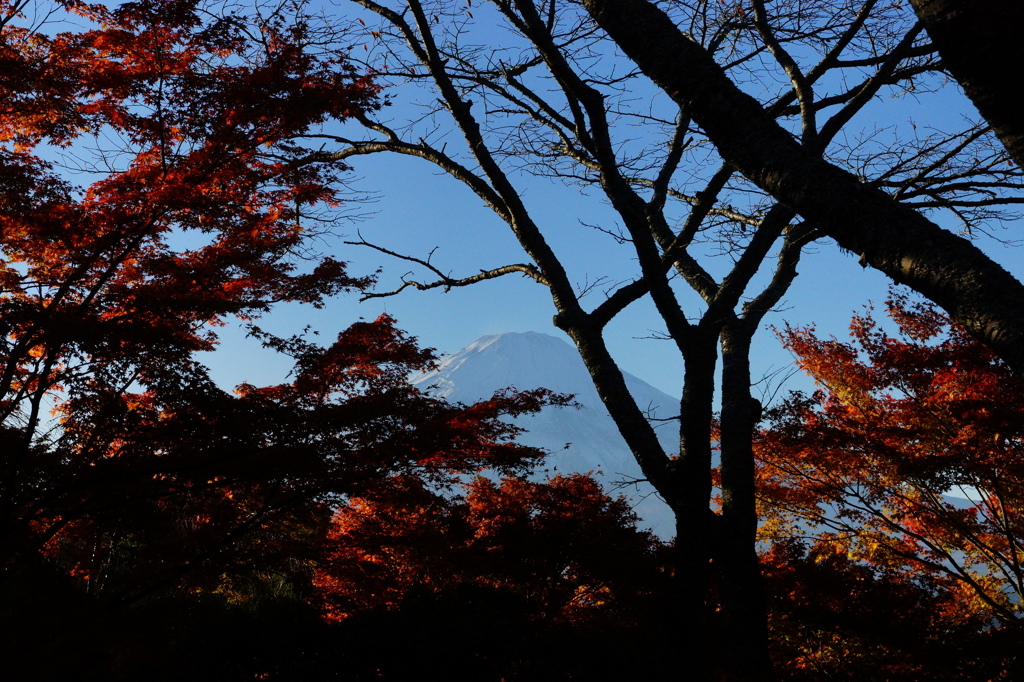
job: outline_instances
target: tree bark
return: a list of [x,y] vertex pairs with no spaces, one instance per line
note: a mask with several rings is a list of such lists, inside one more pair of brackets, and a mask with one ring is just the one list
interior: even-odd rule
[[680,407],[680,459],[674,462],[672,485],[676,492],[673,510],[676,516],[676,567],[670,604],[675,616],[668,621],[675,628],[685,666],[695,681],[709,679],[711,673],[706,602],[710,578],[713,535],[710,501],[712,491],[711,468],[711,430],[717,354],[717,335],[700,330],[690,338],[689,351],[684,356],[684,389]]
[[670,18],[647,0],[582,0],[593,18],[640,68],[700,125],[723,157],[751,181],[818,226],[844,248],[860,255],[863,263],[916,290],[945,309],[968,332],[999,355],[1016,373],[1024,375],[1024,286],[970,242],[947,231],[882,192],[860,182],[855,176],[821,159],[811,150],[806,150],[769,116],[757,101],[733,84],[707,51],[677,28]]
[[750,394],[750,369],[749,356],[752,337],[758,326],[736,320],[724,327],[721,335],[723,372],[722,383],[722,409],[720,420],[722,518],[716,561],[719,565],[721,605],[724,624],[723,631],[724,656],[731,680],[763,680],[771,674],[771,665],[768,650],[767,616],[763,583],[756,547],[757,519],[755,484],[755,466],[752,443],[752,432],[760,418],[761,406]]
[[939,53],[946,68],[959,83],[1019,166],[1024,166],[1024,122],[1018,98],[1024,87],[1024,43],[1020,40],[1024,25],[1024,3],[1019,0],[911,0],[911,4]]

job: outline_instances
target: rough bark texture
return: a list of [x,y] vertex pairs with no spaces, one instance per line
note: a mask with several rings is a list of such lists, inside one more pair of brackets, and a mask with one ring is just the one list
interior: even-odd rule
[[1024,167],[1024,120],[1018,98],[1024,87],[1024,45],[1020,37],[1024,27],[1024,3],[1019,0],[911,0],[911,4],[941,56],[946,67],[991,126],[1017,164]]
[[754,183],[819,227],[842,247],[861,255],[862,261],[933,300],[1008,363],[1019,375],[1024,373],[1024,285],[968,241],[945,230],[884,194],[859,182],[855,176],[828,163],[806,150],[762,110],[760,103],[737,88],[704,48],[679,31],[671,19],[647,0],[583,0],[591,15],[633,61],[701,126],[723,157]]

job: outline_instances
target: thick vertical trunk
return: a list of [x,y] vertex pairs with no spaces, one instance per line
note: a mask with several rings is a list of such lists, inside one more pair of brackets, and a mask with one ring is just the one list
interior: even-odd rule
[[1024,166],[1024,118],[1021,114],[1019,96],[1024,87],[1024,43],[1020,40],[1024,27],[1024,3],[1019,0],[911,0],[911,4],[936,47],[947,69],[960,84],[1019,166]]
[[723,369],[720,448],[721,452],[722,522],[716,558],[721,578],[720,590],[723,619],[724,654],[731,680],[762,680],[770,674],[771,667],[768,652],[767,616],[763,584],[756,549],[757,516],[755,490],[755,469],[752,445],[752,431],[760,417],[761,405],[750,396],[749,354],[752,330],[738,323],[724,327],[721,337]]
[[685,381],[680,413],[680,459],[673,463],[672,483],[676,493],[669,499],[676,516],[676,571],[671,608],[675,611],[671,621],[678,629],[677,635],[687,669],[697,681],[709,678],[711,667],[706,603],[710,579],[710,564],[713,538],[710,524],[712,517],[709,507],[712,490],[711,469],[711,429],[715,371],[717,356],[716,339],[711,334],[695,337],[685,358]]
[[900,283],[908,285],[942,307],[974,337],[1003,358],[1019,374],[1024,374],[1024,286],[970,242],[935,225],[921,215],[802,147],[766,113],[758,102],[738,88],[700,45],[682,33],[667,15],[647,0],[582,0],[593,18],[640,68],[700,125],[723,157],[751,181],[812,222],[844,248],[860,255],[863,263],[876,268]]

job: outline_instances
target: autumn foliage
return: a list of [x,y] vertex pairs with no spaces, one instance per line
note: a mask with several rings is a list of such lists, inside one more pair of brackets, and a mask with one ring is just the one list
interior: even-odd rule
[[[355,69],[332,31],[295,4],[247,9],[182,0],[145,0],[109,6],[64,2],[44,7],[17,0],[0,5],[0,629],[4,672],[27,679],[417,679],[425,665],[446,679],[622,679],[676,674],[668,601],[675,552],[642,529],[628,504],[583,475],[529,478],[544,452],[518,445],[511,418],[571,400],[545,390],[505,391],[474,405],[450,404],[415,390],[407,379],[437,359],[387,317],[354,323],[323,346],[306,334],[281,338],[256,327],[257,319],[278,304],[313,304],[373,284],[315,248],[341,217],[344,165],[320,154],[308,136],[381,104],[374,78]],[[849,345],[788,328],[782,338],[822,388],[777,406],[757,439],[766,577],[777,667],[794,679],[1004,679],[1021,617],[1024,411],[1020,386],[1004,366],[934,310],[893,297],[887,308],[901,335],[890,339],[867,313],[855,320]],[[217,349],[220,326],[240,321],[268,350],[291,358],[295,368],[282,384],[224,389],[211,380],[197,353]],[[897,604],[898,616],[880,628],[876,617]],[[950,491],[972,498],[954,504]]]
[[183,594],[214,595],[228,603],[259,601],[260,595],[288,593],[297,598],[310,577],[318,539],[340,501],[403,474],[446,483],[457,473],[490,466],[502,471],[520,471],[542,453],[510,443],[517,430],[502,419],[565,400],[544,391],[505,393],[468,408],[429,398],[407,384],[409,374],[429,367],[435,356],[398,330],[389,317],[356,323],[323,348],[303,337],[279,338],[250,326],[267,348],[295,359],[289,383],[226,392],[212,381],[195,353],[216,348],[218,326],[232,319],[250,323],[279,303],[319,304],[338,292],[364,289],[373,280],[348,276],[344,264],[311,248],[336,219],[340,165],[324,162],[298,141],[315,127],[377,105],[377,87],[350,67],[343,53],[318,49],[299,6],[245,16],[221,7],[169,0],[103,5],[4,3],[0,23],[1,92],[4,103],[0,118],[0,331],[0,577],[11,599],[4,617],[8,639],[45,658],[73,618],[59,609],[33,640],[21,640],[18,618],[37,609],[32,600],[67,587],[114,611]]
[[[905,627],[917,637],[913,648],[950,640],[969,649],[969,639],[988,639],[991,670],[1005,675],[995,642],[1016,636],[1021,616],[1024,505],[1024,404],[1021,384],[997,358],[932,307],[895,294],[886,302],[886,313],[897,326],[898,336],[890,336],[876,323],[871,309],[853,319],[850,343],[817,337],[812,328],[783,330],[782,340],[820,387],[811,395],[795,394],[770,412],[771,424],[757,438],[763,540],[775,543],[766,564],[775,567],[795,537],[807,539],[813,563],[790,551],[793,563],[821,573],[821,566],[832,565],[860,585],[877,584],[911,602],[887,617],[885,599],[861,610],[877,614],[873,627],[918,613],[921,623]],[[903,661],[899,679],[915,679],[913,665],[926,666],[942,659],[936,650],[927,655],[889,655],[889,666]],[[848,608],[850,593],[843,589],[832,610],[834,614]],[[899,637],[877,639],[871,647],[892,647]],[[870,630],[866,623],[849,631],[862,640]],[[831,646],[833,654],[852,645],[839,637]],[[822,595],[808,592],[805,599],[823,609]],[[943,664],[951,676],[958,664]],[[927,679],[941,678],[933,670]],[[879,649],[870,655],[885,658]]]
[[353,499],[336,513],[327,541],[324,562],[318,567],[315,581],[331,618],[342,618],[368,608],[397,608],[411,592],[441,594],[465,583],[521,596],[538,619],[578,623],[612,617],[621,624],[634,620],[658,570],[656,544],[650,534],[636,529],[637,518],[623,499],[609,498],[592,478],[577,474],[539,482],[507,477],[498,483],[479,476],[466,485],[463,497],[432,491],[418,479],[399,480],[394,487]]
[[[361,620],[375,646],[351,647],[353,630],[332,629],[329,619],[342,612],[413,621],[426,584],[450,621],[459,610],[489,641],[520,638],[504,657],[491,653],[487,670],[505,672],[536,658],[527,643],[552,634],[544,619],[569,626],[561,640],[579,647],[575,623],[641,613],[659,574],[651,537],[636,530],[631,512],[583,476],[540,484],[513,477],[498,486],[479,479],[462,499],[445,493],[482,468],[512,476],[526,472],[544,453],[515,444],[510,418],[569,400],[546,391],[505,391],[473,406],[450,404],[423,394],[407,383],[410,374],[430,367],[436,356],[396,328],[390,317],[355,323],[323,347],[306,334],[283,339],[258,328],[255,319],[282,303],[320,304],[337,293],[365,289],[373,279],[349,276],[344,264],[313,249],[339,219],[342,166],[303,146],[303,135],[377,105],[378,90],[296,5],[251,9],[160,0],[107,6],[66,3],[47,8],[7,2],[0,20],[0,163],[0,286],[0,624],[5,674],[26,679],[348,679],[379,678],[379,630]],[[211,380],[197,353],[217,348],[219,326],[239,319],[264,346],[295,361],[287,383],[224,390]],[[508,616],[475,620],[480,601],[510,608]],[[419,554],[395,555],[388,534],[409,537]],[[413,510],[418,500],[437,508],[429,514]],[[378,576],[366,568],[378,556]],[[621,560],[604,562],[610,548]]]

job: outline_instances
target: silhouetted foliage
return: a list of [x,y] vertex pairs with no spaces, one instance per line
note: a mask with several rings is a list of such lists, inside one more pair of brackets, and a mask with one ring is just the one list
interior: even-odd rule
[[[692,533],[692,543],[666,546],[638,527],[633,511],[584,474],[538,482],[525,477],[544,452],[516,444],[510,418],[571,400],[544,390],[501,392],[475,405],[450,404],[416,391],[406,379],[436,360],[386,316],[350,325],[326,346],[261,331],[254,320],[281,302],[320,305],[331,296],[371,285],[313,247],[337,219],[345,155],[389,150],[429,157],[470,184],[483,180],[426,143],[408,144],[364,115],[379,106],[380,87],[336,49],[338,31],[316,24],[299,3],[252,10],[183,0],[141,0],[110,7],[62,1],[46,8],[15,0],[0,9],[0,468],[0,670],[8,678],[40,680],[410,680],[615,680],[672,677],[705,659],[735,670],[763,671],[760,587],[754,558],[753,469],[719,483],[740,512],[714,515],[706,507],[708,442],[716,347],[721,340],[729,395],[723,408],[723,461],[750,453],[749,341],[760,320],[793,278],[799,249],[825,226],[798,227],[791,208],[772,207],[756,229],[794,251],[780,266],[778,285],[735,314],[743,290],[700,279],[708,304],[730,312],[701,332],[680,317],[677,335],[708,353],[689,358],[704,379],[688,414],[690,461],[662,451],[604,349],[599,329],[628,303],[653,290],[667,290],[669,266],[687,269],[670,233],[651,231],[643,216],[659,216],[692,123],[687,113],[663,127],[677,130],[649,212],[630,213],[635,241],[659,239],[667,259],[650,242],[648,273],[607,300],[598,318],[580,308],[555,257],[428,285],[456,286],[519,271],[558,291],[561,319],[604,384],[635,451]],[[781,676],[791,679],[1006,680],[1019,676],[1021,571],[1021,390],[1007,368],[941,314],[894,297],[888,307],[904,338],[890,339],[865,315],[854,322],[855,345],[819,340],[810,330],[787,330],[784,340],[824,388],[780,405],[756,443],[772,653]],[[295,360],[286,383],[224,390],[211,380],[197,353],[216,349],[218,325],[240,319],[265,347]],[[519,107],[583,149],[543,148],[583,163],[589,183],[618,171],[598,81],[560,81],[573,106],[586,100],[590,129],[515,97]],[[431,48],[415,58],[433,74],[497,191],[474,185],[514,225],[532,224],[484,143],[443,59]],[[497,6],[542,55],[521,64],[572,71],[550,37],[558,19],[552,2],[546,23],[532,3]],[[387,138],[331,155],[303,146],[306,134],[352,117]],[[925,58],[912,30],[886,61]],[[978,500],[957,507],[941,496],[953,485],[970,491]],[[629,177],[610,194],[638,202],[641,182]],[[763,18],[728,26],[773,40]],[[754,666],[731,663],[739,644],[758,648]],[[409,35],[406,20],[370,2],[362,2]],[[679,661],[680,632],[713,634],[687,640],[693,660]],[[422,39],[431,25],[419,2],[412,2]],[[603,2],[586,2],[600,22]],[[736,169],[726,166],[717,193]]]

